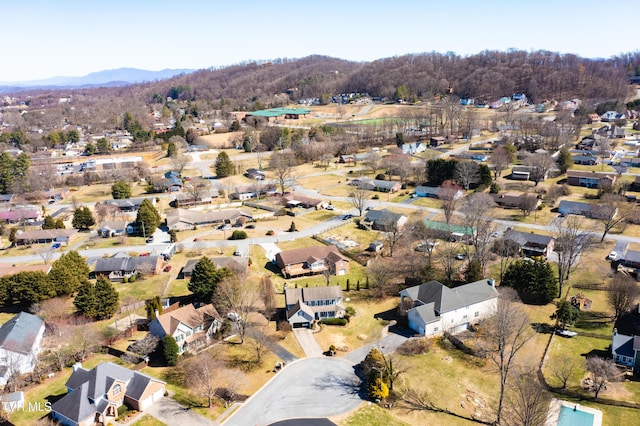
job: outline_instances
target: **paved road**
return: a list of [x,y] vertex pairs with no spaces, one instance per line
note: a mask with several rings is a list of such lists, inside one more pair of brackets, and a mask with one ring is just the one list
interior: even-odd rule
[[[280,420],[303,417],[312,418],[333,416],[353,410],[363,401],[359,395],[360,383],[354,372],[353,365],[344,359],[324,358],[308,358],[289,364],[270,381],[244,403],[242,407],[233,414],[223,424],[231,426],[267,425]],[[177,424],[171,421],[171,425]]]
[[167,397],[152,405],[146,412],[146,413],[171,426],[215,426],[216,423],[206,418],[182,405],[170,398]]
[[296,338],[301,347],[305,353],[306,357],[316,357],[323,356],[323,351],[315,338],[314,334],[310,329],[306,328],[298,328],[293,330]]

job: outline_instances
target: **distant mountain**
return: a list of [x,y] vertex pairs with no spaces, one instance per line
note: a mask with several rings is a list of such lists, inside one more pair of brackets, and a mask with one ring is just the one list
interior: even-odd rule
[[48,79],[17,82],[0,82],[0,91],[5,91],[19,89],[42,89],[65,88],[110,87],[145,82],[151,82],[170,78],[182,74],[188,74],[194,71],[193,69],[166,69],[158,71],[151,71],[132,68],[118,68],[120,69],[107,70],[91,73],[82,77],[55,77]]

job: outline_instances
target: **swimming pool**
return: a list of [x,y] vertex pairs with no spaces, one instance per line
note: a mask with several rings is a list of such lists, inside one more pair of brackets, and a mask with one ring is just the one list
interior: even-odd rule
[[580,408],[576,409],[562,405],[560,411],[557,426],[592,426],[594,423],[594,414],[583,411]]

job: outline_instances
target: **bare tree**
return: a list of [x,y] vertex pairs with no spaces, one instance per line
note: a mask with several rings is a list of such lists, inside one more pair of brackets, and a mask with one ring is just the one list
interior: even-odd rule
[[227,368],[220,368],[217,373],[220,385],[217,394],[220,397],[225,401],[225,407],[234,401],[240,389],[245,388],[249,383],[247,376],[243,373],[239,371]]
[[607,301],[614,311],[613,319],[616,320],[623,314],[631,310],[640,294],[636,281],[630,275],[620,272],[622,273],[616,273],[608,286]]
[[197,205],[205,194],[207,190],[212,188],[209,181],[201,177],[194,177],[188,182],[188,186],[185,187],[186,191],[189,195],[194,205]]
[[458,194],[461,189],[461,187],[450,180],[446,180],[441,186],[441,190],[438,196],[439,203],[445,217],[446,224],[450,224],[450,222],[458,203]]
[[37,252],[39,256],[43,259],[45,265],[48,265],[53,258],[55,251],[55,249],[51,249],[53,248],[46,246],[48,247],[42,247],[37,249]]
[[563,355],[554,357],[549,364],[552,375],[556,378],[561,382],[561,388],[565,389],[570,378],[573,373],[576,369],[577,365],[576,361],[570,358]]
[[404,239],[406,233],[409,232],[409,226],[401,225],[396,221],[392,219],[387,221],[390,225],[383,234],[384,241],[388,244],[389,248],[389,253],[390,257],[393,257],[395,247]]
[[373,174],[374,178],[378,171],[382,169],[382,158],[379,154],[374,152],[370,152],[367,157],[363,162],[366,167],[371,170],[372,176]]
[[30,311],[44,319],[47,325],[51,330],[53,334],[59,334],[59,328],[65,319],[69,317],[70,313],[70,304],[68,298],[60,297],[53,297],[55,298],[48,299],[39,304],[32,305]]
[[501,282],[508,267],[515,259],[519,257],[520,248],[519,244],[514,241],[500,238],[493,241],[492,251],[500,257],[500,266],[499,277]]
[[272,281],[269,275],[263,275],[260,279],[260,292],[265,309],[264,313],[267,318],[271,318],[275,312],[277,308],[277,303],[275,299],[275,289],[273,285]]
[[487,357],[498,369],[500,377],[500,390],[496,424],[501,424],[507,382],[515,359],[518,353],[533,336],[530,327],[528,315],[516,305],[517,293],[512,288],[503,288],[497,302],[496,312],[489,318],[485,322],[482,333],[480,345]]
[[237,329],[242,343],[244,343],[248,322],[248,317],[250,313],[256,311],[256,303],[258,295],[258,290],[252,282],[248,280],[239,280],[233,275],[222,280],[216,287],[213,297],[213,304],[219,310],[226,313],[234,313],[235,318],[234,325]]
[[558,297],[562,297],[562,291],[564,282],[569,279],[570,274],[576,266],[581,253],[590,246],[590,231],[584,228],[585,223],[583,219],[577,216],[571,215],[563,220],[557,219],[552,223],[553,231],[553,235],[555,242],[554,250],[558,256],[558,280],[559,290]]
[[151,334],[147,334],[144,338],[137,341],[130,345],[129,350],[144,357],[146,357],[150,354],[156,350],[160,342],[160,338],[157,336]]
[[505,147],[501,145],[495,148],[492,152],[492,154],[489,159],[490,164],[493,166],[494,174],[494,180],[496,180],[500,177],[502,173],[511,163],[511,155]]
[[480,169],[479,164],[474,161],[470,160],[462,160],[458,161],[455,167],[455,174],[456,178],[460,181],[462,185],[465,190],[469,190],[471,184],[477,184],[480,180]]
[[393,293],[393,285],[398,275],[395,266],[383,259],[376,259],[369,262],[366,269],[367,275],[372,280],[372,286],[376,295],[379,297]]
[[600,242],[603,242],[607,234],[615,227],[624,223],[631,215],[633,210],[630,204],[626,200],[624,196],[606,193],[602,197],[601,202],[592,207],[591,214],[592,217],[600,221],[604,227]]
[[537,426],[545,424],[548,412],[550,397],[538,379],[536,372],[530,369],[518,373],[511,381],[506,397],[503,424],[507,426]]
[[551,169],[555,163],[555,161],[551,155],[547,153],[537,153],[526,156],[523,163],[531,168],[530,178],[534,181],[536,186],[545,179],[548,173]]
[[265,333],[266,329],[265,325],[252,324],[247,330],[247,335],[250,339],[250,345],[254,351],[256,357],[255,361],[258,366],[262,365],[263,359],[264,354],[268,351],[268,346],[270,342],[268,337]]
[[601,391],[606,388],[608,382],[622,381],[623,375],[615,365],[612,359],[606,359],[596,356],[591,356],[586,359],[586,370],[590,373],[591,379],[591,389],[594,393],[595,398],[597,399]]
[[196,392],[198,395],[203,396],[207,399],[207,408],[211,408],[213,404],[213,400],[216,396],[216,392],[218,388],[218,371],[222,366],[220,362],[215,360],[208,352],[204,352],[190,360],[186,368],[186,378],[189,384],[189,388]]
[[522,213],[523,217],[527,217],[537,208],[538,204],[538,199],[536,195],[532,194],[523,194],[520,198],[519,203],[518,201],[518,206]]
[[143,277],[153,275],[155,272],[155,266],[151,261],[147,261],[139,264],[136,268],[136,272]]
[[186,155],[178,151],[175,156],[171,157],[171,162],[172,170],[178,172],[176,173],[182,174],[187,165],[191,162],[191,156]]
[[349,202],[352,206],[358,210],[359,216],[361,216],[365,210],[367,202],[368,196],[369,191],[361,185],[356,185],[351,191],[349,195]]
[[295,164],[295,157],[291,154],[280,151],[273,153],[269,163],[269,167],[274,175],[275,179],[280,187],[282,195],[290,188],[295,185],[297,177],[294,170]]
[[456,256],[459,251],[459,245],[455,243],[450,242],[446,241],[441,247],[438,253],[438,259],[443,269],[444,274],[449,283],[453,280],[453,275],[455,271],[456,260]]
[[474,248],[473,258],[477,260],[481,265],[483,277],[484,276],[491,246],[491,234],[497,229],[497,225],[493,219],[488,215],[488,211],[495,206],[493,199],[488,193],[475,193],[466,198],[460,210],[464,217],[464,225],[469,228],[472,233],[472,240]]

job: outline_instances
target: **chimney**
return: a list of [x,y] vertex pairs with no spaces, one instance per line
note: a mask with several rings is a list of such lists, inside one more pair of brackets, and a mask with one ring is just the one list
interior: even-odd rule
[[72,371],[74,372],[81,368],[82,368],[82,364],[81,362],[77,362],[75,363],[74,363],[72,367]]
[[495,280],[492,278],[491,278],[487,280],[489,285],[492,287],[495,287]]

